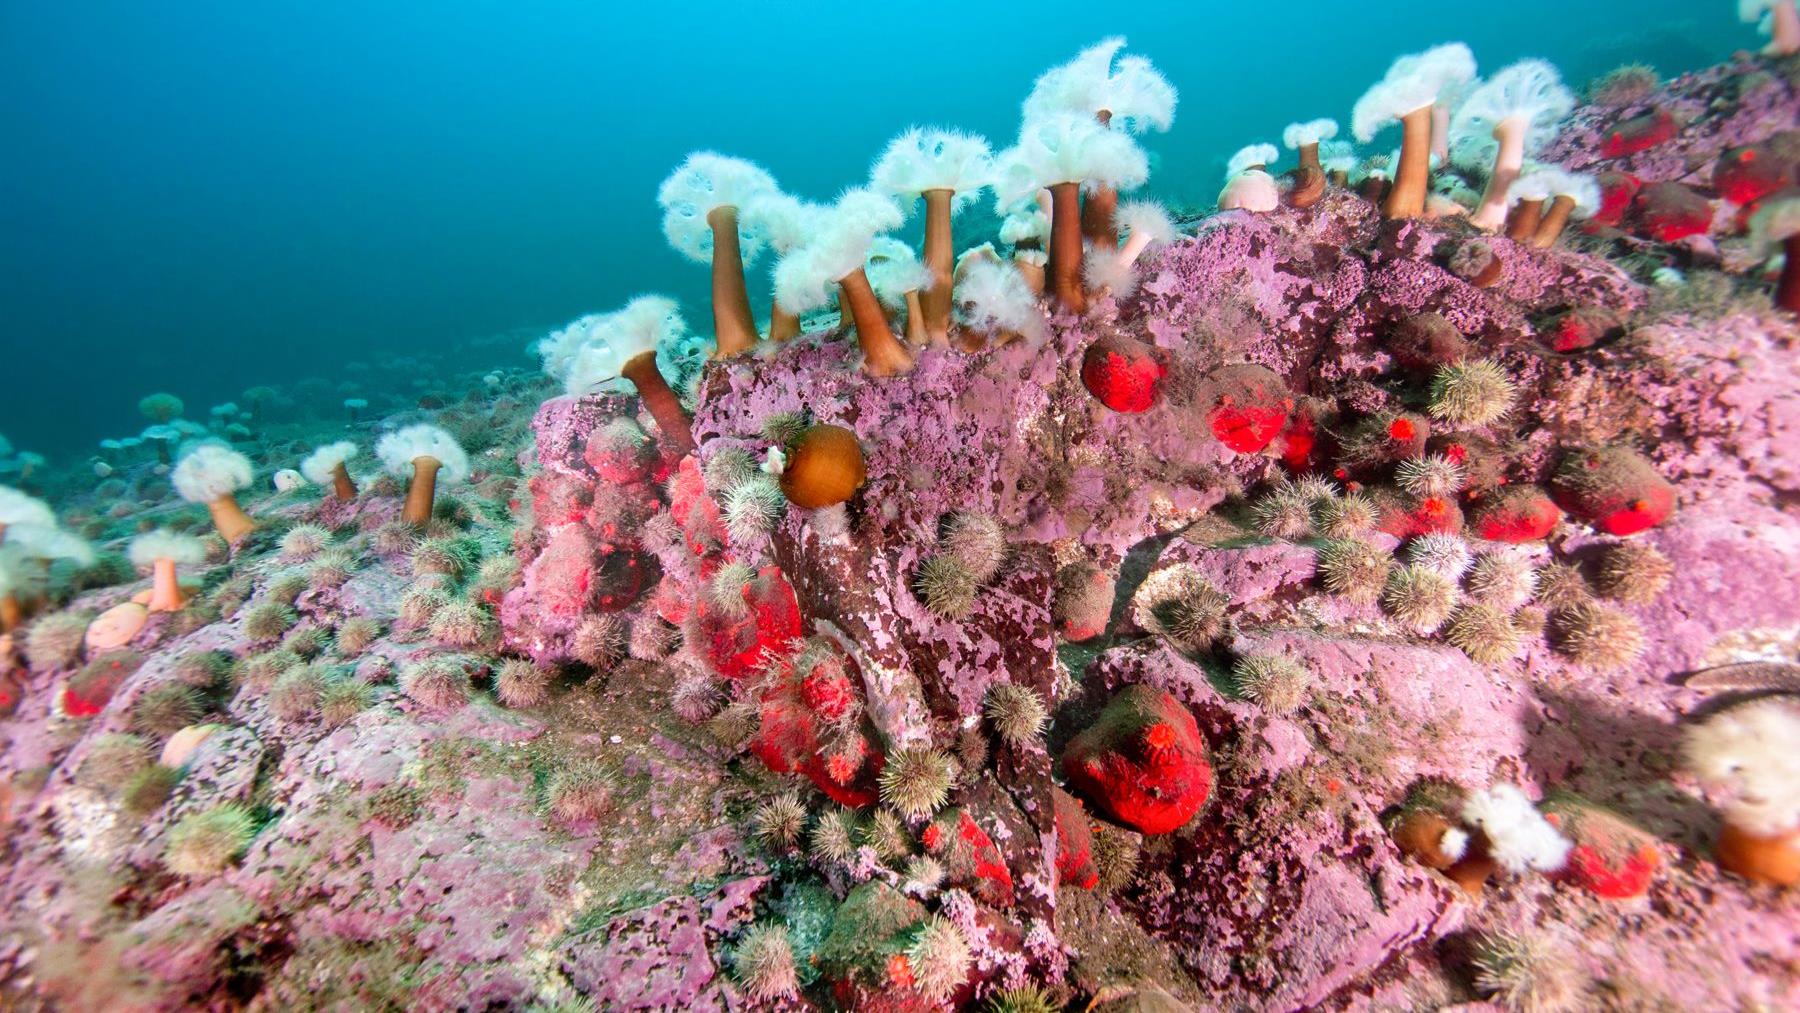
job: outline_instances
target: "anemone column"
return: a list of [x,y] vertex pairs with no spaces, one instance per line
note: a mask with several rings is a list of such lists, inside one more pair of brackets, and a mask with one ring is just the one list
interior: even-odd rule
[[1407,113],[1401,117],[1403,136],[1399,163],[1395,170],[1393,184],[1383,204],[1383,217],[1389,219],[1413,218],[1422,215],[1429,189],[1430,139],[1433,106],[1428,105]]
[[1083,250],[1079,182],[1064,182],[1050,185],[1052,200],[1051,233],[1047,274],[1049,287],[1055,299],[1061,306],[1078,315],[1086,312],[1087,305],[1081,269]]
[[1543,221],[1543,201],[1539,198],[1523,198],[1516,202],[1507,222],[1506,234],[1509,239],[1521,242],[1532,241],[1535,246],[1534,237]]
[[184,607],[187,597],[178,584],[175,559],[167,558],[157,558],[152,565],[152,593],[146,608],[152,612],[166,612],[177,611]]
[[1566,195],[1557,195],[1553,200],[1547,213],[1544,213],[1531,234],[1530,241],[1532,246],[1545,249],[1551,248],[1561,236],[1576,207],[1576,199]]
[[913,368],[914,363],[911,355],[894,335],[886,316],[863,270],[859,269],[840,279],[841,292],[852,317],[860,346],[864,354],[864,371],[872,376],[883,377],[905,374]]
[[242,509],[233,495],[227,494],[211,501],[206,504],[210,516],[219,534],[229,543],[234,545],[255,529],[255,523]]
[[412,459],[413,475],[409,484],[402,511],[402,519],[408,523],[422,526],[430,519],[435,495],[436,478],[441,465],[437,458],[421,456]]
[[0,594],[0,633],[6,633],[15,630],[23,621],[23,610],[20,602],[15,593],[9,591]]
[[[916,295],[926,341],[933,345],[947,345],[953,298],[954,245],[952,233],[952,191],[945,189],[932,189],[922,193],[926,208],[925,232],[922,259],[924,266],[930,271],[933,281],[930,288]],[[909,296],[909,333],[912,329],[910,301],[914,296]]]
[[736,208],[726,205],[712,209],[705,217],[712,233],[711,288],[717,358],[730,357],[750,351],[759,339],[748,301]]
[[331,473],[335,496],[340,501],[346,502],[354,500],[357,492],[357,488],[349,475],[345,464],[340,461],[333,468]]
[[1493,137],[1498,143],[1495,161],[1481,204],[1470,217],[1471,224],[1491,231],[1500,228],[1505,222],[1507,193],[1520,175],[1523,165],[1527,125],[1521,118],[1509,117],[1500,121],[1493,129]]
[[685,455],[695,448],[690,418],[674,392],[660,373],[655,364],[655,351],[639,352],[626,361],[621,369],[621,375],[635,386],[646,409],[656,421],[664,437],[678,454]]

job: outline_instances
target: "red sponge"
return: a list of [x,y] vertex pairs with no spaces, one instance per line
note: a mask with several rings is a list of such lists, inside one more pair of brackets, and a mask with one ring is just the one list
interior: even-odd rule
[[1067,781],[1103,814],[1145,834],[1170,833],[1187,823],[1208,799],[1213,775],[1194,717],[1169,693],[1146,686],[1131,686],[1120,691],[1090,727],[1071,740],[1061,760]]
[[1559,502],[1574,516],[1608,533],[1621,536],[1637,533],[1661,524],[1673,512],[1675,497],[1673,486],[1657,472],[1648,460],[1631,450],[1619,446],[1572,452],[1560,465],[1552,485]]
[[1159,399],[1159,385],[1168,372],[1152,347],[1139,341],[1116,336],[1101,339],[1090,345],[1084,356],[1081,372],[1082,381],[1091,394],[1108,408],[1121,413],[1141,413],[1153,407]]

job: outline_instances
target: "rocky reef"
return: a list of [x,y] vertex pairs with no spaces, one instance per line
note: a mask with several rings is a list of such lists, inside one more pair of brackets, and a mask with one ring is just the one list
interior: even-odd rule
[[[556,393],[534,376],[491,374],[455,396],[351,427],[351,443],[278,492],[249,473],[294,467],[292,447],[268,442],[233,460],[120,461],[108,489],[64,494],[59,520],[101,547],[98,559],[55,565],[0,642],[5,1003],[21,1009],[439,1009],[1774,1010],[1800,1005],[1800,830],[1791,823],[1800,642],[1800,396],[1794,316],[1777,306],[1746,229],[1796,185],[1800,116],[1797,58],[1745,57],[1700,75],[1595,92],[1537,157],[1597,181],[1594,212],[1544,243],[1470,222],[1479,176],[1443,167],[1426,214],[1394,215],[1390,174],[1368,165],[1351,181],[1302,164],[1257,207],[1246,167],[1225,210],[1175,215],[1180,229],[1110,275],[1089,269],[1077,308],[1051,279],[1036,322],[960,305],[947,341],[922,330],[884,352],[848,281],[843,309],[695,368],[664,340],[611,349],[636,387]],[[355,443],[377,435],[386,476],[362,475]]]

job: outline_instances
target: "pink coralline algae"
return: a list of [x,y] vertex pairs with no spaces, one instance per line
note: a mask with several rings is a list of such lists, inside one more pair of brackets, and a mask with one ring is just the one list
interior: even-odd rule
[[[1490,961],[1515,927],[1575,941],[1558,954],[1570,1008],[1791,1008],[1800,1004],[1790,865],[1746,877],[1745,848],[1794,854],[1790,828],[1751,840],[1719,819],[1743,794],[1686,766],[1683,726],[1738,700],[1692,672],[1753,662],[1792,677],[1800,616],[1785,589],[1800,584],[1800,396],[1792,379],[1800,326],[1762,299],[1769,282],[1737,230],[1744,210],[1792,184],[1792,68],[1746,57],[1621,106],[1582,106],[1540,159],[1599,176],[1602,205],[1582,235],[1545,248],[1479,230],[1459,214],[1395,220],[1340,182],[1260,213],[1190,214],[1077,314],[1022,296],[1032,336],[1001,342],[966,329],[905,349],[911,370],[872,378],[842,324],[672,370],[661,417],[623,393],[549,393],[528,381],[489,399],[503,435],[422,530],[397,525],[398,488],[323,504],[271,496],[251,508],[328,529],[332,546],[301,566],[253,538],[216,568],[187,616],[153,617],[129,652],[70,658],[0,640],[0,813],[13,851],[0,884],[0,994],[65,1008],[335,1007],[924,1010],[1042,1005],[1285,1012],[1507,1005],[1467,955]],[[255,834],[213,878],[172,876],[164,856],[185,820],[221,809],[250,812]],[[172,753],[137,700],[188,702]],[[430,622],[446,609],[494,635],[451,651]],[[69,589],[69,609],[96,616],[134,593],[125,586]],[[677,398],[692,402],[692,451],[660,425]],[[445,677],[444,707],[407,696],[423,673]],[[246,631],[252,611],[299,631]],[[1446,395],[1473,375],[1481,398]]]

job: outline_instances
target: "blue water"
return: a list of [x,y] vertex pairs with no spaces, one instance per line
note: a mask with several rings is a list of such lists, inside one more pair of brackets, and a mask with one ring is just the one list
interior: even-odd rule
[[706,322],[706,268],[680,259],[662,240],[654,188],[687,151],[705,146],[761,161],[788,190],[822,199],[859,180],[888,137],[915,121],[982,131],[1000,148],[1016,133],[1018,104],[1039,72],[1108,34],[1125,34],[1183,93],[1173,131],[1145,139],[1160,167],[1149,190],[1165,199],[1210,203],[1226,157],[1245,142],[1277,141],[1285,123],[1329,114],[1347,124],[1350,105],[1398,54],[1452,39],[1468,42],[1488,72],[1524,55],[1550,58],[1573,88],[1625,61],[1649,62],[1666,75],[1706,66],[1758,41],[1728,3],[1519,0],[1503,4],[1208,3],[766,3],[649,3],[622,10],[596,3],[67,3],[12,0],[0,15],[0,435],[55,458],[84,457],[97,439],[141,430],[136,399],[156,389],[181,394],[194,418],[252,385],[344,380],[347,362],[436,351],[468,367],[527,363],[521,328],[543,328],[653,289],[681,297],[694,324]]

